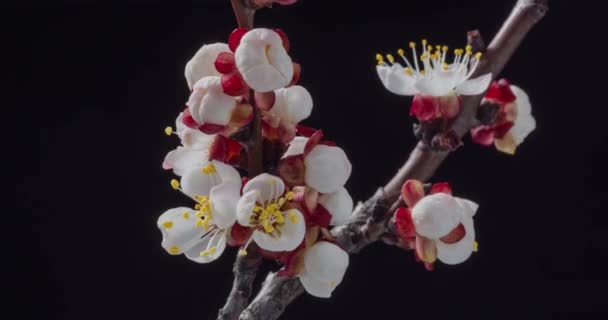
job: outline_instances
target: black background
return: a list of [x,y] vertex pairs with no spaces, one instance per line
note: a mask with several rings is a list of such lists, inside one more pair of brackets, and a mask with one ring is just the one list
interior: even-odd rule
[[[201,44],[225,40],[235,24],[228,1],[194,1],[128,1],[110,4],[100,1],[71,1],[23,2],[1,8],[4,88],[2,98],[4,131],[5,187],[16,191],[14,208],[6,207],[3,246],[10,256],[0,259],[8,267],[2,287],[10,295],[6,305],[19,312],[16,318],[71,319],[212,319],[231,288],[234,248],[213,264],[198,265],[182,257],[171,257],[160,248],[161,236],[155,225],[159,213],[188,200],[169,189],[170,174],[159,167],[165,154],[179,143],[162,132],[184,106],[188,92],[182,69]],[[607,174],[605,81],[601,1],[553,1],[545,19],[532,31],[502,74],[529,92],[538,126],[513,158],[471,143],[469,139],[439,170],[433,181],[450,181],[457,195],[475,200],[482,205],[475,219],[480,251],[460,266],[441,266],[429,273],[407,253],[378,243],[351,257],[348,273],[330,301],[303,295],[285,311],[284,319],[355,319],[462,318],[498,318],[512,314],[535,314],[546,318],[561,312],[604,312],[606,295]],[[356,200],[367,198],[396,171],[415,143],[408,114],[410,99],[386,92],[375,75],[374,53],[392,51],[422,37],[452,46],[463,46],[467,29],[479,28],[487,40],[497,31],[514,1],[305,1],[293,6],[260,11],[256,26],[282,27],[290,37],[293,58],[304,66],[300,84],[312,93],[316,107],[305,124],[320,128],[347,151],[354,169],[347,186]]]

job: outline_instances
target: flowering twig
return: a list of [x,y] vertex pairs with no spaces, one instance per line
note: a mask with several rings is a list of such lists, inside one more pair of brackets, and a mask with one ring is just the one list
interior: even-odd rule
[[[252,287],[259,268],[262,262],[262,258],[257,252],[256,244],[249,246],[247,255],[238,255],[234,264],[233,270],[234,276],[233,285],[226,302],[223,308],[218,311],[218,319],[225,320],[237,319],[238,317],[248,304],[252,291]],[[248,170],[249,177],[253,177],[263,172],[263,148],[261,128],[261,118],[259,110],[255,105],[254,91],[249,89],[249,100],[253,107],[253,118],[250,127],[250,133],[248,141],[246,141]],[[253,27],[256,8],[251,7],[248,0],[231,0],[232,5],[239,27],[252,29]]]
[[[395,209],[403,204],[399,196],[401,186],[408,179],[428,180],[450,153],[434,149],[420,141],[403,166],[384,188],[379,189],[373,196],[364,203],[360,203],[354,210],[352,220],[347,224],[332,231],[343,248],[350,252],[356,252],[371,243],[378,240],[386,231],[388,221]],[[485,56],[475,74],[491,72],[494,78],[502,70],[528,32],[544,15],[548,7],[548,0],[518,0],[511,14],[487,48]],[[238,318],[245,320],[262,319],[277,319],[288,305],[304,290],[298,279],[283,278],[270,274],[256,297]],[[462,112],[449,128],[460,138],[476,124],[475,115],[483,95],[464,97]],[[479,33],[475,31],[468,34],[469,45],[481,50],[483,45]]]

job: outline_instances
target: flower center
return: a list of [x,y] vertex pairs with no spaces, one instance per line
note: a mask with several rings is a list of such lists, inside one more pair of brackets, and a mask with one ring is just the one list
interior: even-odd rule
[[196,215],[197,219],[195,223],[196,227],[203,227],[206,231],[209,230],[211,224],[212,214],[211,206],[211,202],[208,196],[203,196],[195,195],[195,199],[199,202],[195,205]]
[[[416,79],[431,78],[435,77],[442,73],[465,73],[464,80],[468,79],[473,73],[477,67],[482,56],[481,51],[473,54],[471,45],[467,45],[464,50],[459,48],[454,50],[454,59],[452,64],[448,64],[446,58],[448,50],[448,46],[444,45],[431,46],[426,39],[422,39],[422,53],[419,58],[415,42],[410,42],[409,46],[412,52],[413,65],[407,57],[404,49],[398,49],[397,53],[405,63],[407,67],[404,68],[404,72],[408,75]],[[377,64],[384,66],[388,64],[392,65],[396,62],[394,57],[391,53],[386,55],[386,62],[382,54],[376,54]],[[472,63],[472,68],[468,70],[469,63]]]
[[[253,210],[253,214],[250,219],[250,223],[255,226],[257,226],[257,229],[273,237],[280,237],[281,233],[278,227],[284,225],[286,217],[284,213],[281,209],[287,200],[292,200],[294,196],[293,192],[287,192],[285,196],[278,199],[270,201],[265,205],[257,203]],[[287,216],[292,223],[298,223],[298,216],[292,211],[287,212]]]

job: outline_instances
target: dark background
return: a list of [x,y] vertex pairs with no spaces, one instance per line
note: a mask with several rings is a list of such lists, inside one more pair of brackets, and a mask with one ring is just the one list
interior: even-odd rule
[[[1,286],[11,297],[3,302],[21,318],[64,319],[212,319],[223,304],[231,285],[234,248],[213,264],[198,265],[182,257],[171,257],[160,248],[161,236],[155,225],[159,213],[188,200],[169,189],[170,174],[160,169],[162,159],[179,141],[165,136],[162,129],[172,123],[189,95],[183,73],[184,65],[202,44],[225,40],[235,25],[228,1],[194,1],[127,1],[109,4],[102,1],[60,1],[5,3],[0,11],[3,59],[3,100],[5,187],[17,191],[5,200],[16,202],[3,213],[5,281]],[[482,205],[475,219],[480,251],[460,266],[439,265],[435,272],[426,272],[410,253],[377,243],[352,257],[345,279],[329,301],[304,295],[286,310],[284,319],[379,319],[498,318],[512,314],[550,316],[560,313],[605,312],[607,242],[606,201],[608,197],[606,111],[601,1],[553,1],[545,19],[533,30],[502,74],[529,92],[538,126],[513,158],[471,143],[469,139],[439,170],[434,181],[450,180],[457,195],[475,200]],[[466,30],[479,28],[489,41],[509,12],[514,1],[305,1],[300,4],[258,12],[257,26],[282,27],[291,39],[292,57],[303,65],[301,84],[312,93],[316,108],[305,124],[319,128],[346,150],[355,168],[347,186],[356,200],[367,198],[395,172],[416,142],[411,132],[412,119],[408,116],[409,98],[394,95],[384,90],[375,73],[374,53],[392,51],[422,37],[454,47],[464,45]]]

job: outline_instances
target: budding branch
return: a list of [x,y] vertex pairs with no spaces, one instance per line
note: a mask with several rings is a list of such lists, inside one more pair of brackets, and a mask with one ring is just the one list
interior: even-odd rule
[[[419,142],[403,165],[391,180],[364,203],[359,203],[354,210],[350,222],[331,231],[344,249],[351,253],[355,253],[370,244],[384,238],[386,243],[399,245],[390,241],[391,225],[390,219],[395,210],[403,204],[400,194],[401,185],[408,179],[428,180],[447,157],[450,151],[435,150],[423,142]],[[234,284],[225,305],[219,312],[218,319],[227,320],[231,319],[250,320],[261,319],[266,320],[277,319],[291,302],[305,291],[297,278],[279,277],[274,273],[269,273],[256,297],[249,303],[252,290],[252,285],[262,260],[256,249],[250,245],[247,256],[238,256],[234,266]],[[476,71],[477,75],[491,72],[494,78],[500,73],[530,30],[545,14],[548,8],[548,0],[519,0],[499,31],[485,50],[485,54],[480,66]],[[475,116],[483,95],[464,97],[462,111],[448,130],[453,130],[461,139],[477,122]],[[248,161],[251,177],[262,171],[262,149],[259,113],[255,111],[251,139],[247,144],[249,155]],[[239,26],[253,28],[254,13],[258,8],[248,0],[231,0]],[[484,44],[478,31],[470,31],[468,35],[468,43],[479,51],[484,51]]]

